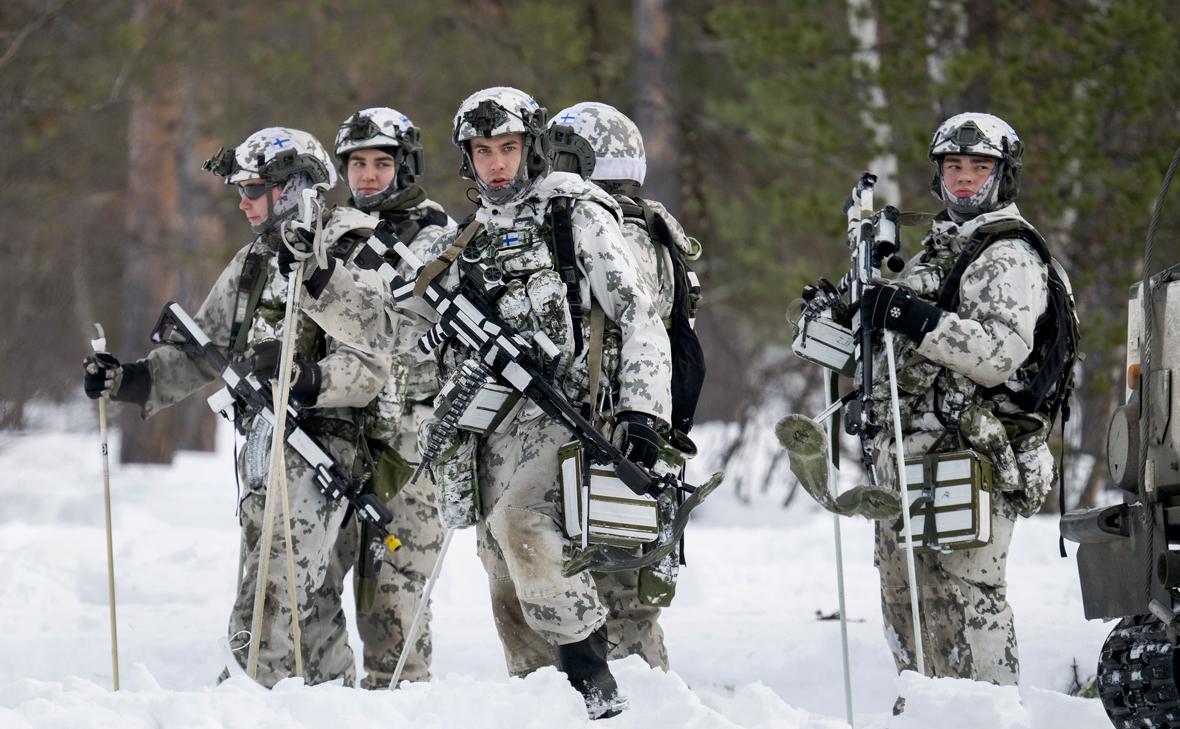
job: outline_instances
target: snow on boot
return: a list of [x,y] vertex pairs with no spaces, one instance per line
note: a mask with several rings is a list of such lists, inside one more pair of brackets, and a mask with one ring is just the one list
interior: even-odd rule
[[584,639],[575,643],[558,646],[558,668],[565,673],[571,684],[583,697],[590,719],[608,718],[618,714],[627,707],[627,700],[619,695],[617,684],[609,669],[607,661],[608,647],[605,627],[600,627]]

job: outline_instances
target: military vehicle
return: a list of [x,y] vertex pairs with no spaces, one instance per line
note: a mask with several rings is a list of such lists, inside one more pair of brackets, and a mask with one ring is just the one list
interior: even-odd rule
[[1121,494],[1121,504],[1067,512],[1060,522],[1063,537],[1078,544],[1077,559],[1086,619],[1120,619],[1103,644],[1096,674],[1101,701],[1112,723],[1120,729],[1136,727],[1180,728],[1180,636],[1180,324],[1180,263],[1157,274],[1131,287],[1128,311],[1125,403],[1116,410],[1109,427],[1106,451],[1111,481]]

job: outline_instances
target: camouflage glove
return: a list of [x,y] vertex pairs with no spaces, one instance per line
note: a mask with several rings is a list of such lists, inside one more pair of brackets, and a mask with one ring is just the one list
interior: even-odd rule
[[146,365],[137,362],[124,365],[107,352],[89,356],[84,359],[84,391],[89,399],[97,399],[105,394],[115,401],[130,402],[142,405],[146,403],[150,390],[150,375]]
[[861,317],[863,321],[870,321],[874,328],[884,328],[904,334],[919,345],[926,335],[936,327],[943,311],[936,306],[920,299],[911,290],[884,284],[872,284],[864,288],[860,302]]
[[616,416],[617,424],[614,436],[615,443],[622,449],[624,456],[633,462],[648,469],[653,467],[660,454],[660,439],[656,429],[657,423],[652,416],[634,411],[624,411]]

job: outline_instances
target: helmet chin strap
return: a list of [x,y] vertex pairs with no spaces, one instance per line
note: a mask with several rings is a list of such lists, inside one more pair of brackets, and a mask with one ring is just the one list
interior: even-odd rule
[[493,187],[485,182],[476,174],[476,181],[481,195],[487,203],[495,205],[507,205],[519,201],[532,186],[538,178],[530,177],[527,170],[527,151],[523,151],[516,173],[513,178],[508,184],[498,187]]

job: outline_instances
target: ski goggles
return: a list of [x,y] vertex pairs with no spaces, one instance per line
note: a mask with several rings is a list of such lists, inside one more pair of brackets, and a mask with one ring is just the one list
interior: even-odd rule
[[278,186],[274,183],[256,183],[252,184],[241,184],[237,185],[240,196],[252,200],[256,200],[260,198],[272,189]]

